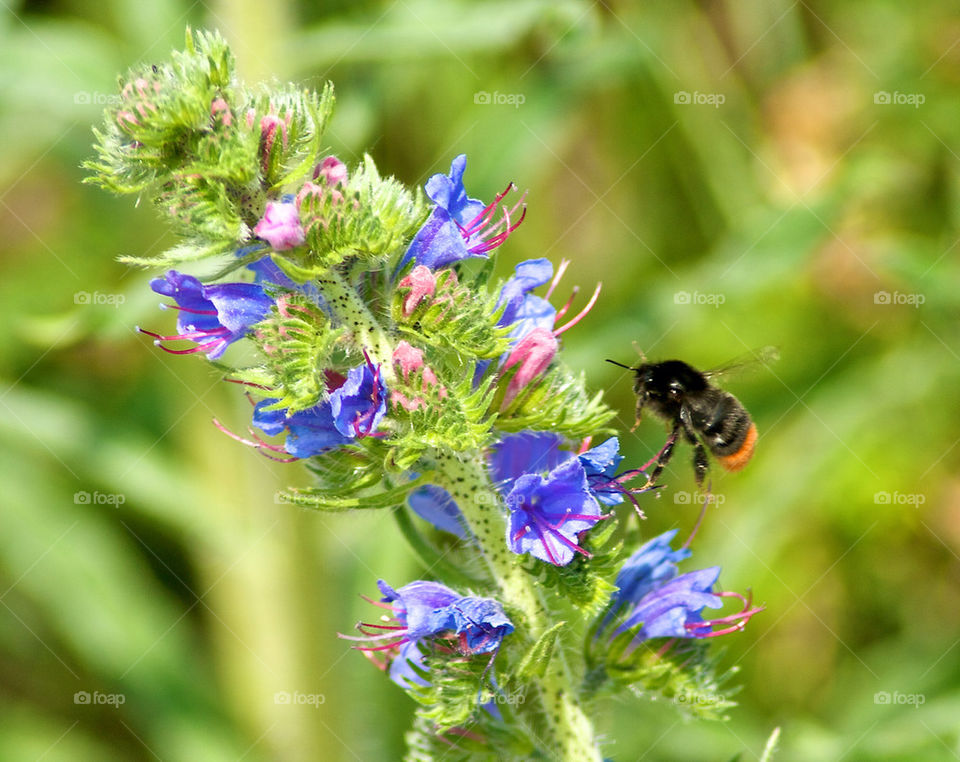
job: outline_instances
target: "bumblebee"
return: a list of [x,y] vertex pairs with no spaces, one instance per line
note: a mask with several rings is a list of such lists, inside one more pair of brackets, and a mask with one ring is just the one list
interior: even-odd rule
[[716,371],[700,372],[684,362],[677,360],[654,363],[643,362],[634,368],[609,359],[610,363],[634,372],[634,391],[637,396],[636,419],[639,424],[643,409],[648,408],[672,427],[671,435],[655,460],[655,468],[648,481],[654,483],[673,455],[674,447],[681,434],[694,448],[693,467],[697,483],[700,488],[708,471],[707,448],[723,468],[729,471],[739,471],[749,462],[753,454],[757,438],[757,428],[748,412],[736,397],[711,383],[711,378],[742,364],[738,363]]

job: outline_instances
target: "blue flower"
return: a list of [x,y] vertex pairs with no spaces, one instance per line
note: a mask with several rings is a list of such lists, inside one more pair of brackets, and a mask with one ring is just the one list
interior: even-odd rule
[[512,189],[512,184],[489,205],[467,196],[462,180],[466,164],[466,156],[461,154],[452,161],[449,175],[437,174],[431,177],[425,185],[427,196],[436,204],[430,216],[415,236],[396,269],[400,270],[412,259],[418,265],[423,265],[435,270],[466,258],[486,256],[487,252],[499,246],[523,219],[523,215],[513,224],[509,218],[522,200],[498,222],[494,222],[497,204]]
[[330,392],[329,398],[312,407],[291,414],[285,409],[271,407],[279,401],[274,398],[264,399],[255,406],[252,424],[271,437],[288,431],[284,447],[285,451],[296,458],[306,458],[371,434],[376,430],[386,412],[387,389],[379,374],[379,368],[366,363],[350,370],[342,384]]
[[495,485],[499,488],[509,487],[509,483],[525,474],[547,472],[572,457],[572,453],[564,452],[559,449],[564,440],[561,436],[550,432],[536,432],[528,431],[504,437],[495,447],[489,458],[489,471]]
[[467,532],[462,515],[456,503],[446,490],[436,485],[425,485],[412,491],[408,496],[407,501],[414,512],[437,528],[463,538],[467,536]]
[[497,323],[502,326],[514,325],[511,335],[514,344],[535,328],[542,328],[553,331],[557,310],[545,299],[531,293],[534,289],[544,285],[550,281],[553,275],[553,267],[551,262],[544,258],[524,260],[516,266],[514,275],[510,277],[502,287],[497,306],[506,305]]
[[[742,629],[750,618],[763,607],[751,608],[749,599],[738,594],[712,591],[720,572],[719,566],[679,574],[677,563],[689,557],[692,552],[687,548],[671,549],[671,543],[678,530],[671,530],[648,541],[626,560],[616,578],[617,591],[612,595],[610,605],[597,630],[597,638],[607,630],[612,620],[616,619],[617,625],[611,634],[611,638],[628,631],[633,631],[633,644],[655,638],[696,638],[711,637]],[[738,597],[744,604],[742,611],[732,615],[707,621],[702,618],[704,608],[721,608],[725,597]]]
[[381,579],[378,584],[383,596],[379,605],[392,611],[394,620],[381,624],[362,624],[358,626],[362,637],[349,638],[366,642],[389,641],[381,645],[360,646],[361,650],[369,652],[383,651],[394,652],[389,666],[391,679],[403,688],[430,685],[417,670],[426,671],[422,644],[431,638],[457,635],[460,653],[468,655],[497,652],[504,637],[513,632],[514,627],[498,602],[492,599],[461,595],[442,584],[428,581],[416,581],[395,590]]
[[618,438],[612,437],[601,444],[582,453],[578,457],[586,472],[589,485],[592,493],[602,504],[610,506],[622,503],[624,489],[617,480],[616,471],[623,458],[619,453],[619,443]]
[[[253,325],[263,320],[269,314],[273,301],[259,284],[233,283],[204,285],[197,278],[171,270],[164,277],[152,280],[150,286],[154,292],[174,299],[178,310],[177,335],[164,336],[142,329],[138,330],[155,338],[155,343],[166,351],[175,354],[205,353],[210,360],[219,359],[230,344],[246,336]],[[176,350],[163,346],[162,342],[179,340],[193,341],[197,345],[188,349]]]
[[507,540],[509,548],[517,554],[528,553],[541,560],[560,566],[570,563],[576,551],[589,556],[578,544],[578,536],[606,516],[601,513],[600,506],[589,490],[585,469],[578,459],[573,458],[556,467],[544,477],[539,474],[526,474],[516,479],[505,499],[509,512]]

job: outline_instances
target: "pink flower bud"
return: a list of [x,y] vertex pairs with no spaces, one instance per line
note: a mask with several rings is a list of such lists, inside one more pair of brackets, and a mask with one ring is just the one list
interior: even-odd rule
[[523,389],[549,366],[558,349],[558,341],[551,331],[541,326],[530,331],[513,349],[503,366],[503,372],[516,365],[520,365],[509,382],[503,403],[503,408],[508,407]]
[[345,164],[335,157],[329,155],[316,168],[314,174],[314,180],[324,178],[327,186],[331,188],[339,184],[345,184],[347,180],[347,169]]
[[263,218],[258,222],[254,229],[255,235],[269,242],[273,249],[279,251],[289,249],[302,245],[305,241],[305,234],[301,224],[296,204],[292,202],[268,202]]
[[226,101],[222,98],[218,97],[211,102],[211,115],[215,120],[218,114],[223,125],[229,127],[232,123],[232,113]]
[[[432,369],[425,365],[422,351],[405,341],[400,341],[395,349],[392,357],[394,365],[399,371],[402,378],[408,382],[410,374],[422,369],[422,388],[424,389],[438,385],[438,380]],[[415,410],[426,405],[426,400],[420,396],[416,396],[411,399],[401,393],[394,390],[391,394],[395,402],[409,411]],[[438,395],[442,398],[447,396],[446,388],[441,387]]]
[[433,296],[436,288],[436,277],[429,268],[423,265],[418,265],[411,273],[399,281],[398,287],[411,289],[404,300],[402,311],[403,317],[409,317],[418,306],[422,300]]

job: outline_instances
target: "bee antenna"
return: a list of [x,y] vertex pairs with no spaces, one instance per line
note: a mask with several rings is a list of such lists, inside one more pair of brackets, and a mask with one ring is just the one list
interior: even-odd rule
[[631,367],[610,359],[607,359],[606,362],[610,363],[622,368],[629,370],[634,370]]

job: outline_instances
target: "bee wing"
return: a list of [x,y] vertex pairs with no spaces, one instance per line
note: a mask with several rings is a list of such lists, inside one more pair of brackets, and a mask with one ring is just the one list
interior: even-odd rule
[[749,352],[727,363],[703,372],[703,375],[709,379],[714,379],[725,376],[754,370],[771,365],[779,359],[780,354],[778,348],[774,346],[768,346]]

